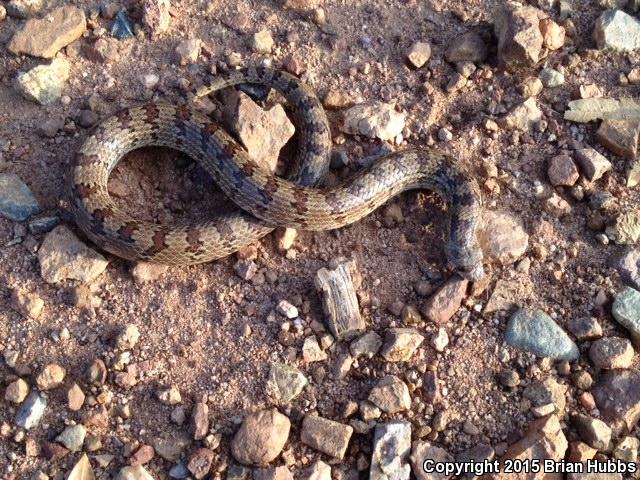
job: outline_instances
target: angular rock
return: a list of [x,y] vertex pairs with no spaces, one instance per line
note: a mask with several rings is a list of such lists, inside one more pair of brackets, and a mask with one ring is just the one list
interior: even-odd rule
[[[294,477],[286,466],[281,466],[273,468],[258,469],[254,470],[253,480],[294,480]],[[319,460],[318,462],[309,468],[314,469],[314,473],[308,477],[303,477],[309,480],[325,480],[326,477],[319,472],[324,469],[318,466],[319,463],[325,466],[329,469],[329,476],[326,480],[330,480],[330,467]]]
[[640,210],[631,210],[629,211],[623,212],[617,216],[613,225],[608,226],[605,231],[608,237],[616,243],[622,245],[635,245],[640,239]]
[[363,135],[370,138],[377,138],[383,140],[391,140],[400,135],[405,126],[405,115],[396,111],[393,105],[379,102],[372,103],[353,106],[344,113],[343,122],[341,129],[344,133],[355,135]]
[[197,480],[203,479],[210,471],[214,458],[214,452],[207,448],[199,448],[194,452],[192,453],[187,464],[187,468]]
[[303,421],[301,433],[301,441],[313,448],[328,455],[336,458],[342,460],[347,449],[353,430],[351,426],[344,425],[340,423],[317,416],[307,414]]
[[208,407],[206,403],[200,402],[196,402],[193,408],[191,416],[191,427],[193,434],[194,440],[200,440],[206,437],[208,433],[209,428]]
[[411,399],[407,385],[402,380],[392,374],[384,377],[378,382],[376,386],[371,389],[368,400],[385,412],[390,413],[395,413],[409,409],[411,405]]
[[630,368],[635,353],[630,341],[624,338],[616,337],[606,337],[593,342],[589,351],[589,356],[596,367],[604,369]]
[[539,77],[544,87],[549,88],[554,88],[562,85],[565,83],[565,79],[564,74],[557,70],[550,68],[545,68],[540,72]]
[[543,381],[536,381],[529,385],[523,392],[523,396],[531,401],[535,407],[545,406],[551,404],[555,407],[554,411],[560,415],[564,414],[566,403],[566,394],[568,387],[557,382],[552,376]]
[[303,360],[307,363],[322,361],[326,360],[328,357],[327,353],[323,351],[315,336],[311,336],[306,338],[303,344],[302,353]]
[[14,34],[7,47],[13,54],[27,54],[33,56],[45,58],[53,58],[59,50],[81,37],[86,30],[86,19],[82,9],[72,6],[62,6],[51,11],[41,19],[30,19]]
[[416,68],[420,68],[425,65],[431,56],[431,45],[427,42],[415,42],[411,47],[407,53],[407,59],[412,66]]
[[565,28],[557,24],[556,22],[549,18],[546,18],[542,20],[541,19],[539,27],[543,37],[543,46],[553,51],[559,49],[564,46],[566,33]]
[[427,441],[420,441],[414,443],[410,457],[413,473],[418,480],[446,480],[451,476],[434,473],[429,473],[425,472],[423,465],[425,461],[430,460],[437,463],[453,463],[455,458],[442,448],[432,444]]
[[118,473],[116,480],[154,480],[154,478],[141,464],[136,466],[131,466],[123,467]]
[[604,373],[600,378],[592,391],[596,404],[606,421],[623,421],[629,430],[632,430],[640,417],[640,373],[635,370],[611,370]]
[[163,34],[168,30],[170,22],[170,16],[169,12],[170,8],[170,0],[144,0],[143,5],[143,22],[154,36]]
[[[518,459],[523,461],[530,460],[540,460],[541,465],[547,459],[557,461],[564,459],[568,444],[558,419],[555,415],[551,415],[536,420],[530,423],[527,432],[523,438],[509,447],[501,459],[503,461],[509,459],[514,460]],[[555,479],[556,477],[548,477],[542,473],[542,475],[526,476],[532,480]]]
[[592,447],[598,450],[604,450],[608,449],[612,433],[611,428],[605,423],[603,421],[584,414],[579,414],[572,416],[571,421],[581,439]]
[[15,417],[15,423],[20,427],[28,430],[38,425],[44,413],[47,406],[47,399],[36,392],[32,392],[22,404],[18,410]]
[[40,211],[40,206],[27,185],[21,180],[19,176],[13,173],[0,173],[0,215],[14,221],[24,221]]
[[61,385],[64,380],[66,372],[60,365],[54,364],[47,364],[36,378],[36,382],[39,389],[43,391],[53,389]]
[[568,330],[580,341],[597,339],[601,337],[603,332],[597,318],[591,317],[578,317],[568,321],[567,326]]
[[107,260],[101,255],[88,247],[83,243],[64,225],[60,225],[47,234],[38,252],[38,257],[40,264],[42,278],[49,283],[56,283],[66,279],[77,280],[84,283],[89,283],[99,276],[105,269],[108,264]]
[[82,424],[75,425],[66,427],[62,433],[56,437],[56,441],[60,443],[66,447],[69,451],[77,452],[81,450],[84,443],[85,438],[86,434],[86,429]]
[[177,46],[175,50],[180,65],[186,65],[196,63],[200,54],[202,43],[200,39],[187,39],[180,42]]
[[242,464],[259,466],[268,464],[280,454],[289,436],[290,422],[288,418],[274,409],[257,412],[247,416],[231,442],[231,452],[234,458]]
[[170,462],[177,462],[180,458],[183,452],[190,444],[190,438],[185,433],[177,432],[167,437],[158,437],[153,440],[153,446],[156,453],[164,459]]
[[56,58],[48,65],[39,65],[26,72],[20,73],[17,78],[17,86],[24,97],[43,105],[47,105],[58,101],[62,95],[63,90],[69,77],[70,65],[68,61],[62,58]]
[[534,97],[530,97],[519,105],[514,108],[503,117],[499,119],[499,122],[502,127],[509,130],[514,130],[527,131],[534,126],[541,120],[543,116],[542,112],[539,108]]
[[559,326],[544,312],[540,310],[519,309],[510,317],[505,335],[505,340],[508,344],[521,349],[529,351],[539,357],[547,357],[558,360],[574,361],[580,356],[577,346]]
[[596,138],[599,143],[615,154],[632,161],[636,160],[638,142],[640,131],[640,122],[636,121],[614,120],[603,120],[599,128],[596,133]]
[[573,186],[578,179],[579,175],[577,168],[572,158],[568,155],[559,155],[552,158],[549,162],[548,171],[549,180],[553,186]]
[[430,321],[438,325],[444,325],[455,315],[466,295],[468,280],[454,276],[451,278],[430,297],[421,308],[421,313]]
[[382,346],[382,339],[377,333],[372,331],[373,332],[368,332],[350,343],[350,352],[352,356],[356,358],[360,356],[364,356],[368,358],[372,358],[379,351]]
[[593,38],[598,48],[603,49],[609,49],[621,51],[632,51],[640,48],[640,21],[635,17],[628,14],[621,10],[614,9],[604,11],[597,20],[593,32]]
[[468,32],[460,36],[454,38],[445,52],[445,57],[447,61],[451,63],[468,62],[478,63],[484,61],[487,56],[487,47],[483,39],[476,32]]
[[110,31],[112,37],[120,40],[134,37],[134,28],[125,8],[121,8],[116,14]]
[[375,430],[369,480],[409,480],[410,476],[411,468],[409,464],[409,457],[411,449],[411,423],[404,421],[395,421],[393,422],[377,424]]
[[6,11],[10,16],[15,18],[26,19],[34,16],[41,12],[45,8],[46,4],[45,0],[12,0],[7,3]]
[[255,52],[263,54],[267,54],[271,53],[274,45],[274,41],[270,31],[264,27],[263,29],[253,35],[250,42],[250,48]]
[[6,401],[13,402],[11,403],[19,404],[23,402],[29,393],[29,386],[23,379],[19,378],[11,383],[6,388],[4,397]]
[[296,368],[280,363],[275,362],[271,364],[267,386],[267,390],[279,401],[285,404],[290,402],[299,395],[308,384],[308,380],[302,372]]
[[24,289],[14,289],[12,292],[11,301],[12,307],[25,318],[30,319],[37,319],[40,315],[44,307],[44,301],[35,293],[27,291]]
[[[331,471],[331,467],[327,464],[320,460],[317,460],[313,465],[302,471],[299,480],[332,480]],[[293,479],[292,475],[290,479]]]
[[514,4],[508,4],[498,9],[494,14],[494,28],[498,43],[498,53],[499,59],[507,68],[529,67],[533,66],[540,60],[543,43],[543,36],[540,30],[540,21],[547,17],[544,13],[533,7]]
[[67,392],[67,402],[69,409],[73,411],[77,411],[81,409],[84,403],[85,399],[85,395],[81,388],[75,383],[71,387]]
[[498,311],[507,311],[517,305],[519,298],[519,285],[515,282],[512,281],[499,279],[497,280],[493,290],[483,310],[483,313],[488,314]]
[[385,341],[381,351],[381,355],[386,361],[393,362],[409,361],[417,349],[424,342],[424,337],[417,330],[409,328],[394,328],[386,330]]
[[592,182],[596,181],[601,178],[604,174],[612,168],[612,165],[607,158],[594,149],[590,148],[585,148],[576,150],[576,159],[586,179]]

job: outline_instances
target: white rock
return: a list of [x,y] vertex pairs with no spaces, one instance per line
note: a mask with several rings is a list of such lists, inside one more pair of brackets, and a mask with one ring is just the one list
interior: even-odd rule
[[391,140],[400,135],[405,126],[405,115],[396,111],[393,105],[380,102],[375,102],[370,104],[357,105],[347,110],[344,114],[343,124],[341,130],[346,133],[356,135],[364,135],[370,138],[377,138],[383,140]]
[[54,58],[49,65],[39,65],[26,72],[20,73],[17,78],[18,87],[25,98],[32,100],[43,105],[50,104],[60,99],[65,85],[69,77],[70,69],[70,65],[68,61],[62,58]]
[[369,480],[408,480],[410,477],[411,468],[409,464],[409,456],[411,448],[411,424],[404,421],[397,421],[384,424],[378,424],[375,429],[373,450]]

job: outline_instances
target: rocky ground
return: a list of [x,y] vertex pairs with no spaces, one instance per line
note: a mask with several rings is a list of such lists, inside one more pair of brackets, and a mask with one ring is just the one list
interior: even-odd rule
[[[2,479],[211,479],[448,478],[422,471],[422,461],[529,460],[598,461],[607,474],[497,473],[494,479],[631,478],[639,450],[640,378],[635,350],[640,338],[640,224],[637,147],[640,124],[640,24],[637,0],[504,2],[391,0],[386,2],[307,0],[180,2],[65,3],[55,0],[13,0],[0,3],[0,468]],[[151,99],[184,104],[214,73],[256,63],[285,69],[313,87],[328,111],[333,137],[332,171],[323,183],[330,187],[386,153],[412,145],[445,151],[474,173],[483,191],[485,210],[480,238],[487,262],[487,278],[472,285],[447,271],[442,246],[446,217],[441,201],[427,192],[404,193],[359,223],[334,232],[312,233],[282,230],[220,262],[182,268],[128,262],[102,252],[77,230],[67,209],[65,181],[72,156],[94,124],[124,106]],[[213,210],[233,208],[195,163],[174,151],[147,149],[131,153],[113,172],[109,188],[118,205],[148,220],[166,222],[205,217]],[[294,127],[275,93],[260,101],[234,91],[196,102],[194,106],[226,124],[253,156],[283,174],[295,149]],[[321,279],[340,274],[341,294],[354,306],[342,325],[323,306],[332,299]]]

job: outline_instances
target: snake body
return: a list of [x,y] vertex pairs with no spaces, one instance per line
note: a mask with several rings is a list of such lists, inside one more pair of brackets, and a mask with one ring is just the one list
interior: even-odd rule
[[[475,280],[483,276],[482,253],[475,238],[481,211],[481,197],[477,182],[454,162],[437,152],[429,150],[407,150],[387,155],[340,186],[329,188],[316,188],[329,167],[330,131],[323,108],[314,93],[297,78],[280,71],[258,67],[230,72],[217,77],[212,85],[199,91],[198,96],[229,86],[247,83],[265,85],[282,93],[292,107],[298,132],[298,151],[291,179],[276,177],[250,157],[237,141],[211,119],[185,106],[151,103],[125,109],[100,124],[81,146],[73,162],[71,180],[71,206],[77,223],[92,241],[109,252],[127,259],[142,259],[166,264],[181,265],[205,262],[226,256],[266,235],[277,225],[308,230],[326,230],[339,228],[359,220],[402,191],[421,187],[435,191],[448,203],[448,236],[445,248],[449,262],[463,276]],[[206,221],[167,225],[139,221],[119,209],[109,197],[107,183],[110,173],[120,159],[131,150],[150,145],[165,146],[184,152],[200,164],[213,178],[223,191],[241,210],[226,215],[215,215]]]

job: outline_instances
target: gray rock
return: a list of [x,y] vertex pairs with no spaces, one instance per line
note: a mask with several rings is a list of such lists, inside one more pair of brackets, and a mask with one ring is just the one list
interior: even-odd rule
[[24,97],[43,105],[47,105],[55,102],[59,100],[69,77],[70,71],[70,65],[68,61],[62,58],[54,58],[49,65],[39,65],[26,72],[20,73],[17,78],[17,86]]
[[409,409],[411,405],[411,399],[407,385],[397,376],[390,375],[382,378],[378,383],[371,391],[368,398],[370,401],[382,410],[388,413],[395,413]]
[[[479,444],[456,455],[455,459],[458,463],[474,461],[478,463],[487,462],[491,462],[495,456],[495,451],[489,444]],[[465,478],[472,480],[480,478],[472,473],[467,473]]]
[[612,307],[612,314],[616,321],[630,332],[632,338],[636,346],[640,345],[640,291],[634,289],[630,287],[627,287],[616,295]]
[[542,111],[539,108],[534,97],[530,97],[519,105],[515,107],[503,117],[498,120],[500,124],[504,129],[526,131],[533,127],[542,119],[543,115]]
[[350,351],[353,357],[364,356],[371,358],[379,351],[382,345],[382,338],[375,332],[368,332],[350,343]]
[[178,464],[173,466],[169,471],[169,476],[174,479],[181,480],[185,479],[189,476],[189,472],[187,468],[184,464],[180,463]]
[[596,317],[579,317],[568,320],[567,326],[568,330],[580,341],[597,339],[601,337],[603,333],[602,328]]
[[628,250],[619,257],[612,259],[612,266],[616,268],[623,281],[628,285],[640,291],[640,249],[633,248]]
[[45,7],[45,0],[11,0],[6,7],[7,13],[11,16],[16,18],[25,19],[32,17],[42,11]]
[[562,329],[544,312],[540,310],[532,310],[523,308],[516,311],[510,318],[505,335],[505,341],[512,346],[529,351],[539,357],[548,357],[553,359],[573,361],[579,357],[579,351],[576,345]]
[[298,396],[308,384],[308,380],[302,372],[296,368],[280,363],[274,363],[271,364],[267,386],[268,391],[272,393],[276,399],[283,403],[288,403]]
[[565,82],[565,78],[563,74],[557,70],[550,68],[545,68],[540,72],[539,77],[544,86],[544,87],[551,88],[557,87],[563,85]]
[[60,219],[56,216],[47,216],[30,220],[28,224],[29,232],[34,235],[37,235],[49,232],[54,228],[60,223]]
[[369,480],[408,480],[410,477],[411,468],[409,464],[409,458],[411,447],[411,423],[403,421],[396,421],[384,424],[380,423],[376,426],[374,438]]
[[37,392],[32,392],[22,404],[16,413],[15,422],[18,426],[28,430],[38,425],[45,411],[47,404],[47,400]]
[[468,32],[453,39],[453,40],[445,52],[445,57],[447,61],[451,63],[466,62],[471,62],[475,63],[484,61],[487,55],[487,48],[483,39],[476,32]]
[[611,439],[612,431],[610,427],[605,423],[603,421],[584,414],[579,414],[572,416],[571,421],[582,440],[592,447],[598,450],[606,450],[609,446]]
[[100,254],[86,246],[66,226],[60,225],[47,234],[38,252],[42,278],[49,283],[56,283],[66,279],[77,280],[84,283],[89,283],[99,276],[106,268],[108,261]]
[[[302,471],[300,475],[299,480],[332,480],[331,471],[331,467],[327,464],[320,460],[319,460],[313,464],[313,465]],[[272,480],[292,480],[293,476],[289,472],[289,478],[276,478]],[[286,468],[285,466],[280,468]]]
[[606,337],[593,342],[589,351],[589,356],[596,367],[603,369],[630,368],[635,353],[630,341],[625,338],[615,337]]
[[353,431],[352,427],[347,425],[317,416],[307,414],[304,419],[300,437],[302,442],[319,451],[333,457],[342,460],[346,451]]
[[0,214],[14,221],[23,221],[40,211],[40,206],[27,185],[15,173],[0,173]]
[[85,427],[81,424],[66,427],[62,433],[56,437],[56,441],[60,443],[70,450],[70,451],[77,452],[81,450],[84,443],[85,437],[87,432]]
[[609,421],[623,421],[631,431],[640,417],[640,373],[635,370],[610,370],[603,374],[599,379],[592,391],[596,404],[605,419]]
[[580,167],[586,179],[593,182],[599,179],[608,171],[612,168],[612,164],[608,159],[593,148],[576,149],[576,160]]
[[594,28],[593,35],[595,41],[598,48],[603,49],[610,49],[622,51],[631,51],[640,48],[640,20],[633,16],[629,15],[621,10],[613,9],[603,12],[597,20]]
[[389,362],[398,362],[410,360],[417,348],[423,343],[424,339],[423,335],[416,330],[411,328],[391,328],[386,331],[385,338],[385,342],[382,348],[381,353],[382,357]]

